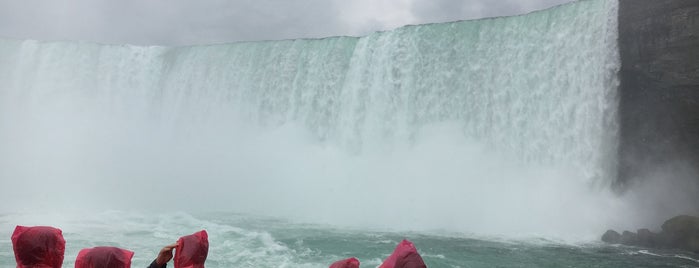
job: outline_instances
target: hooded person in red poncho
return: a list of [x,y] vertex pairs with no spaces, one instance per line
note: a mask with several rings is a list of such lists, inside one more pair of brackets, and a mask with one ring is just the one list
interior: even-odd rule
[[56,228],[45,226],[30,227],[20,226],[16,226],[11,238],[17,266],[17,268],[61,268],[65,250],[65,242],[61,230]]
[[95,248],[82,249],[77,256],[75,264],[75,268],[131,268],[131,259],[135,252],[115,247],[93,247]]
[[181,237],[175,244],[168,245],[161,250],[157,258],[152,262],[148,268],[166,268],[167,264],[173,257],[173,250],[175,251],[174,262],[174,268],[204,268],[204,263],[208,254],[208,233],[203,229],[202,231],[186,236]]
[[394,251],[383,263],[379,268],[426,268],[426,265],[417,251],[413,243],[407,240],[404,240],[398,244]]
[[207,232],[203,230],[190,235],[181,237],[177,242],[177,246],[175,254],[174,263],[174,268],[205,268],[204,264],[208,254],[208,249],[209,245]]

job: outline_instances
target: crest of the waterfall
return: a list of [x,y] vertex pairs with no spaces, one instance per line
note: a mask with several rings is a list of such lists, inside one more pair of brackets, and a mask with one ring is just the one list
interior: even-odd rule
[[614,1],[583,1],[563,8],[516,17],[441,24],[411,26],[388,32],[377,33],[360,39],[350,62],[350,68],[342,88],[343,100],[338,122],[340,139],[354,148],[361,146],[373,148],[378,144],[412,141],[419,130],[436,122],[456,122],[466,138],[483,144],[490,150],[512,155],[520,161],[540,164],[573,165],[588,178],[606,179],[614,176],[616,143],[616,95],[618,66],[616,9]]
[[[288,216],[306,220],[415,228],[443,228],[479,232],[500,231],[519,233],[560,226],[564,229],[590,225],[573,216],[580,214],[599,215],[598,207],[607,205],[606,193],[589,194],[590,183],[606,184],[616,171],[616,73],[618,69],[616,1],[590,0],[520,16],[405,27],[360,38],[344,37],[168,48],[106,45],[72,42],[0,41],[0,177],[5,200],[28,198],[40,207],[71,206],[78,200],[93,206],[112,206],[117,198],[133,207],[161,207],[170,203],[160,196],[186,197],[179,207],[221,209]],[[587,204],[572,212],[566,205]],[[547,219],[552,215],[561,215],[556,223]]]

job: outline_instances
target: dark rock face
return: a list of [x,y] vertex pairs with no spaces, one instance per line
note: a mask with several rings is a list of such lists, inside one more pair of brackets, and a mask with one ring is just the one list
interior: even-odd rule
[[673,218],[665,222],[662,226],[662,233],[667,235],[668,241],[672,244],[678,247],[687,249],[695,252],[699,252],[699,217],[694,217],[685,215],[681,215]]
[[648,229],[639,229],[636,234],[637,237],[636,242],[639,245],[645,247],[649,247],[653,248],[660,247],[664,247],[666,246],[664,240],[663,240],[661,235],[652,232]]
[[603,242],[615,244],[620,244],[621,242],[621,234],[613,230],[609,230],[605,232],[605,233],[601,238]]
[[638,239],[636,234],[629,231],[623,231],[621,237],[621,244],[630,245],[637,245],[638,243]]
[[655,248],[673,248],[691,251],[699,253],[699,217],[681,215],[668,220],[662,225],[662,231],[659,233],[654,233],[647,229],[639,229],[636,233],[624,231],[621,235],[615,231],[609,229],[602,237],[602,241],[609,243]]
[[619,176],[615,184],[618,190],[622,190],[635,179],[654,171],[654,169],[679,162],[692,167],[699,167],[699,0],[619,0],[619,45],[621,60],[619,98],[620,143],[619,152]]

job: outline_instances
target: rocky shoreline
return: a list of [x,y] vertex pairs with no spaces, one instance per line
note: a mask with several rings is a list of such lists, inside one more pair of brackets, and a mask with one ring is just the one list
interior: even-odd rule
[[656,233],[646,229],[640,229],[636,232],[624,231],[621,234],[613,230],[606,231],[602,237],[602,241],[613,244],[619,244],[652,248],[677,249],[685,250],[699,253],[699,217],[684,215],[680,215],[665,221],[661,227],[661,231]]

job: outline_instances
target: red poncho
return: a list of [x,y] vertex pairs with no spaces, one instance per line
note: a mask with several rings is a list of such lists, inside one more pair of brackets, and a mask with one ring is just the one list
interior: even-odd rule
[[351,258],[350,258],[338,261],[331,264],[329,268],[359,268],[360,264],[359,260],[353,257]]
[[425,268],[427,267],[418,252],[413,243],[407,240],[403,240],[396,248],[393,253],[389,256],[379,268]]
[[207,257],[209,244],[208,241],[208,233],[203,229],[202,231],[186,236],[181,237],[178,241],[178,244],[176,248],[174,260],[174,268],[204,268],[204,264]]
[[61,230],[56,228],[44,226],[31,227],[17,226],[14,231],[11,238],[17,264],[17,268],[61,268],[65,250],[65,242]]
[[87,248],[80,251],[76,259],[75,268],[130,268],[131,264],[131,259],[135,252],[115,247],[95,247],[93,248]]

